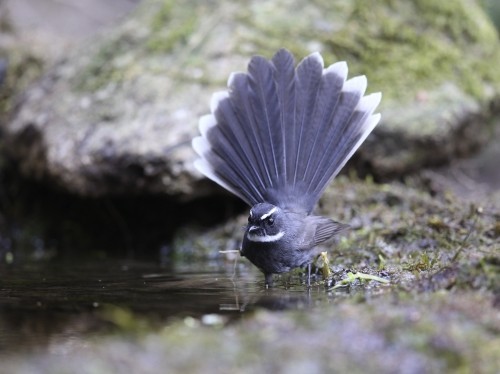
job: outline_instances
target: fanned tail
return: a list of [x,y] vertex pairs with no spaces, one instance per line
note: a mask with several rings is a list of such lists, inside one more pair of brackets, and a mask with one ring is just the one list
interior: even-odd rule
[[254,122],[255,123],[258,142],[261,145],[262,155],[265,160],[266,173],[269,178],[269,187],[273,188],[277,188],[281,185],[280,177],[284,172],[285,161],[283,157],[284,149],[282,138],[282,132],[279,127],[281,120],[277,89],[274,77],[274,67],[269,61],[259,56],[255,56],[251,61],[248,67],[248,84],[250,104],[253,110]]
[[294,131],[289,131],[289,129],[294,127],[296,111],[295,78],[295,62],[293,57],[288,51],[281,49],[275,55],[272,60],[275,71],[275,79],[277,90],[280,116],[279,131],[282,137],[281,142],[283,145],[282,163],[283,173],[279,176],[288,183],[290,176],[294,175],[294,171],[292,162],[286,162],[295,154],[294,150],[296,146],[296,139]]
[[304,161],[303,156],[308,155],[311,151],[311,135],[316,134],[318,130],[316,124],[311,122],[320,90],[323,67],[323,59],[319,53],[314,53],[300,62],[296,70],[296,100],[297,110],[296,114],[295,125],[290,127],[290,131],[294,131],[296,142],[295,152],[293,156],[292,164],[294,169],[293,179],[286,181],[292,185],[297,185],[299,181],[303,181],[304,173]]
[[200,118],[201,136],[193,139],[193,146],[200,157],[195,164],[201,172],[251,205],[264,201],[286,208],[311,212],[330,180],[335,177],[380,120],[380,114],[373,114],[381,99],[381,93],[364,96],[367,84],[364,76],[356,77],[346,81],[347,69],[345,62],[338,62],[325,69],[320,54],[315,53],[307,57],[294,69],[294,59],[290,53],[282,48],[270,61],[258,56],[252,58],[247,73],[233,73],[228,81],[229,91],[214,94],[211,105],[211,114]]

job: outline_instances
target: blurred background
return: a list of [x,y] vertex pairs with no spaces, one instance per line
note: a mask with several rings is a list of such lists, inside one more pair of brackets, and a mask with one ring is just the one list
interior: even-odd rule
[[[1,372],[156,372],[159,367],[174,371],[233,372],[271,371],[298,372],[498,372],[500,285],[500,115],[500,2],[496,0],[414,1],[317,0],[230,1],[110,0],[0,0],[0,338]],[[198,134],[198,118],[210,111],[210,95],[225,88],[230,72],[244,71],[251,56],[257,53],[269,58],[282,46],[293,52],[297,61],[315,51],[321,52],[326,65],[345,59],[351,77],[366,73],[369,93],[382,91],[382,121],[321,199],[320,213],[350,224],[353,231],[334,246],[333,282],[347,287],[340,293],[322,284],[305,293],[300,273],[279,277],[276,290],[263,290],[261,273],[233,254],[221,255],[219,250],[238,250],[248,207],[194,171],[191,139]],[[391,283],[345,279],[351,273],[366,273]]]
[[[303,17],[289,13],[301,1],[254,3],[243,6],[218,1],[180,5],[172,2],[123,0],[104,2],[3,0],[0,4],[0,67],[3,73],[1,130],[2,164],[0,195],[0,259],[28,256],[50,257],[80,254],[146,256],[170,253],[177,230],[188,225],[206,227],[225,220],[244,210],[244,206],[204,180],[192,169],[193,154],[188,144],[196,132],[197,117],[207,112],[211,93],[224,88],[229,72],[244,69],[250,55],[259,53],[269,57],[283,45],[296,53],[298,58],[319,49],[327,64],[346,59],[352,75],[367,74],[370,92],[383,91],[382,124],[348,167],[360,176],[372,175],[377,181],[399,180],[432,167],[421,175],[425,183],[436,188],[451,189],[463,196],[488,197],[500,184],[496,163],[498,156],[498,126],[491,123],[497,112],[499,77],[494,66],[498,51],[498,36],[492,24],[498,25],[500,10],[496,1],[461,2],[449,6],[388,2],[369,10],[363,2],[320,2],[304,8]],[[435,168],[447,165],[453,167],[437,172]],[[471,159],[457,166],[456,160]]]

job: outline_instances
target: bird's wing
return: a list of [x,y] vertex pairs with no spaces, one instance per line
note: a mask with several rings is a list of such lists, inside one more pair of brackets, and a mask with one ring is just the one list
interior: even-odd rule
[[314,245],[321,243],[331,238],[339,233],[349,229],[349,225],[334,221],[326,217],[322,217],[312,216],[311,219],[315,221],[314,224],[316,228],[314,236]]

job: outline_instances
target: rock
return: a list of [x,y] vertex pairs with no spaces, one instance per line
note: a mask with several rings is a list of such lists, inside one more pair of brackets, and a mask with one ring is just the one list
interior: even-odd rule
[[[45,60],[49,61],[66,56],[68,51],[75,47],[75,45],[115,24],[134,9],[140,0],[118,0],[111,2],[104,2],[97,0],[90,0],[83,2],[76,0],[60,0],[56,2],[49,0],[39,0],[35,2],[28,0],[4,0],[0,5],[1,23],[8,26],[9,32],[15,34],[17,44],[29,49],[34,54]],[[2,35],[1,40],[6,36]]]
[[[259,309],[236,317],[229,323],[224,321],[230,315],[227,311],[200,317],[172,318],[154,329],[145,316],[119,307],[113,315],[108,309],[87,317],[72,333],[73,341],[68,342],[67,333],[51,336],[50,348],[12,354],[2,353],[2,365],[5,372],[14,373],[42,372],[47,373],[69,372],[79,374],[86,373],[95,368],[95,372],[121,372],[125,366],[128,371],[142,373],[164,372],[225,373],[283,372],[302,373],[348,372],[383,373],[470,372],[496,373],[500,368],[497,352],[500,345],[498,337],[498,310],[491,305],[490,297],[467,292],[450,293],[443,290],[432,294],[404,293],[396,290],[389,294],[327,294],[312,307],[311,296],[306,299],[303,292],[272,292],[273,301],[280,295],[284,302],[300,297],[304,299],[298,310],[270,311]],[[102,314],[109,317],[116,315],[130,317],[112,331],[127,332],[127,339],[117,333],[97,334],[81,334],[81,326]],[[61,313],[56,322],[68,317]],[[7,332],[12,329],[11,325],[6,326]],[[257,297],[264,298],[262,291]]]
[[46,67],[67,56],[67,52],[83,41],[119,19],[132,10],[138,0],[118,0],[110,4],[92,0],[85,2],[85,12],[81,9],[83,5],[77,0],[62,0],[55,3],[49,0],[41,0],[34,3],[28,0],[7,0],[0,3],[0,81],[2,85],[0,93],[0,121],[6,122],[14,105],[13,98],[17,93],[22,92],[40,78]]
[[143,1],[139,9],[120,26],[103,34],[93,42],[82,46],[52,67],[43,78],[20,96],[11,121],[4,125],[5,142],[24,174],[81,196],[103,196],[161,194],[187,199],[207,193],[205,186],[212,186],[191,167],[194,156],[189,140],[197,133],[197,118],[209,110],[209,100],[212,93],[223,88],[230,72],[245,69],[250,56],[257,53],[270,57],[280,47],[288,47],[298,59],[315,50],[321,51],[327,64],[340,60],[348,61],[351,76],[361,74],[368,75],[370,92],[383,91],[384,97],[381,108],[382,123],[356,158],[356,165],[381,178],[404,174],[425,166],[441,164],[456,156],[469,153],[486,141],[490,129],[486,122],[497,109],[492,103],[499,98],[500,72],[495,66],[500,59],[500,44],[495,29],[476,2],[467,0],[436,4],[423,1],[407,2],[379,2],[368,7],[361,1],[332,3],[325,1],[306,4],[296,1],[285,8],[281,2],[255,2],[245,6],[226,1],[216,1],[208,8],[207,4],[193,1],[179,3],[163,0]]

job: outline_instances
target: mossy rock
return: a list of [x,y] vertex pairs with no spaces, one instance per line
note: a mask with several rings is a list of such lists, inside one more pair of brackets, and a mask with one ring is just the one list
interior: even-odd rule
[[38,84],[29,89],[21,96],[12,120],[3,128],[10,151],[20,162],[21,169],[25,174],[84,196],[105,196],[127,194],[166,194],[187,199],[207,192],[204,182],[191,166],[194,156],[189,141],[197,132],[197,118],[209,110],[208,103],[212,92],[223,89],[230,72],[245,69],[251,54],[261,54],[270,57],[280,46],[290,49],[298,59],[315,50],[321,51],[327,64],[347,59],[351,75],[367,74],[370,92],[382,91],[384,96],[381,107],[382,123],[359,153],[356,165],[377,176],[398,176],[425,166],[443,163],[456,156],[469,153],[486,141],[491,130],[488,124],[495,112],[500,90],[500,71],[495,67],[500,58],[500,43],[495,29],[476,1],[462,0],[447,3],[421,0],[411,2],[388,0],[367,5],[365,1],[255,1],[250,3],[149,0],[144,2],[134,14],[120,26],[103,34],[92,42],[71,53],[51,69]]

